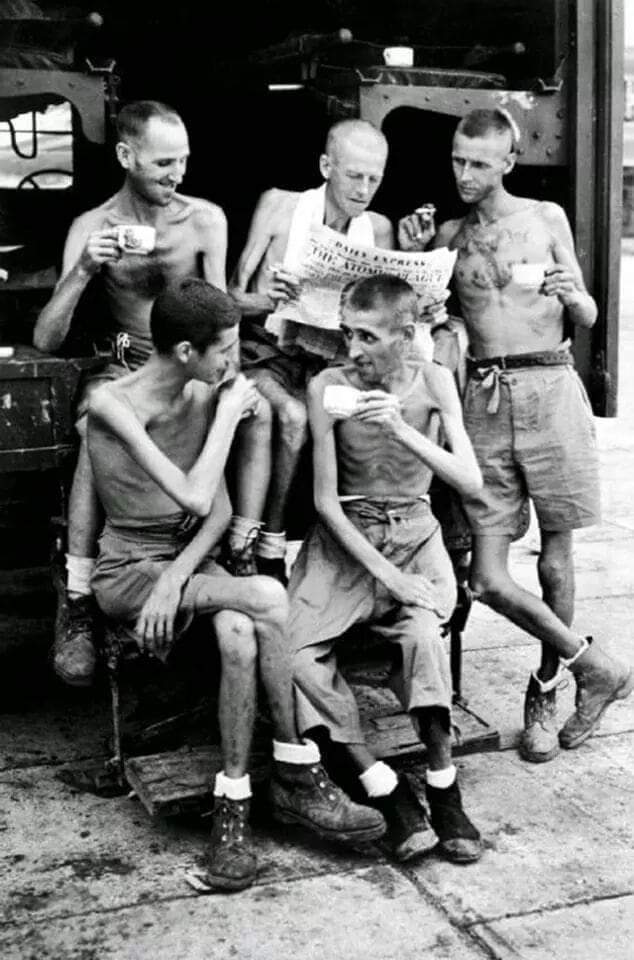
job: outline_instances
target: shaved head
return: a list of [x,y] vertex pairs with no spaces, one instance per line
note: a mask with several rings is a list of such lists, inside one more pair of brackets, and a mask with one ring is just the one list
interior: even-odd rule
[[515,121],[506,110],[498,108],[493,109],[479,109],[471,111],[462,118],[458,124],[456,132],[471,139],[496,135],[508,142],[508,152],[516,152],[520,138],[519,129]]
[[326,155],[334,159],[340,155],[342,146],[347,145],[360,145],[374,149],[378,149],[387,156],[388,145],[384,134],[367,121],[356,119],[347,119],[335,123],[329,130],[324,151]]

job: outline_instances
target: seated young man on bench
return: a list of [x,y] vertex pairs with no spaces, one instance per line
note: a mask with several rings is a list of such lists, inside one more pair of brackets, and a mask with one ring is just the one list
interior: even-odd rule
[[188,277],[167,288],[154,303],[150,319],[154,351],[144,367],[98,389],[91,398],[89,412],[89,451],[98,491],[106,516],[93,583],[96,598],[105,615],[128,624],[140,648],[165,660],[174,641],[197,614],[211,614],[221,660],[219,715],[224,770],[215,776],[215,803],[207,869],[210,886],[235,891],[253,883],[257,867],[248,829],[250,785],[247,767],[255,713],[258,669],[268,698],[274,727],[273,755],[274,769],[270,792],[273,815],[280,821],[300,823],[326,838],[356,842],[374,839],[386,830],[381,813],[354,803],[329,780],[321,765],[317,745],[298,738],[294,719],[291,665],[285,633],[288,608],[285,589],[267,576],[231,577],[212,557],[230,521],[231,508],[224,480],[225,465],[237,424],[254,410],[259,399],[254,385],[237,371],[239,310],[228,296],[201,279]]
[[[456,862],[472,862],[482,855],[480,835],[464,813],[451,755],[450,727],[451,681],[447,657],[441,641],[441,626],[455,608],[456,590],[453,570],[427,496],[433,473],[464,495],[476,492],[483,481],[463,424],[459,399],[450,371],[427,360],[409,360],[417,317],[417,299],[410,285],[393,276],[381,275],[357,281],[343,293],[341,328],[347,345],[349,364],[321,372],[309,385],[309,415],[314,447],[314,489],[318,520],[300,550],[289,584],[289,637],[295,651],[294,668],[298,727],[302,734],[325,727],[335,752],[342,752],[358,773],[369,802],[383,812],[388,828],[387,838],[397,860],[408,860],[439,842],[443,855]],[[394,689],[428,748],[427,792],[432,824],[405,780],[372,755],[364,741],[354,696],[337,668],[336,641],[356,623],[393,644],[395,654]],[[439,426],[449,450],[438,445]]]

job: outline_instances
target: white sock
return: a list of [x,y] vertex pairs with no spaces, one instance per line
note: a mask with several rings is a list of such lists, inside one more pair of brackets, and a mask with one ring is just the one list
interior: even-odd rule
[[89,596],[92,594],[91,581],[96,562],[95,558],[79,557],[67,554],[66,559],[67,581],[67,593],[85,596]]
[[239,515],[232,515],[228,531],[228,540],[232,550],[241,550],[254,545],[258,537],[262,522],[238,516]]
[[438,789],[447,789],[453,784],[456,778],[457,771],[455,765],[451,764],[449,767],[438,771],[426,770],[426,782],[431,786]]
[[216,774],[214,789],[214,796],[219,797],[226,797],[229,799],[238,801],[250,798],[252,794],[249,773],[239,778],[231,778],[226,776],[223,770]]
[[287,542],[285,531],[278,533],[262,531],[259,537],[256,549],[257,556],[264,559],[285,559]]
[[398,782],[398,778],[394,770],[388,765],[382,761],[377,761],[358,776],[366,792],[370,798],[384,797],[393,792]]
[[273,742],[273,757],[275,761],[291,764],[304,765],[316,764],[320,762],[320,753],[317,744],[311,740],[305,740],[299,744],[280,742],[274,739]]

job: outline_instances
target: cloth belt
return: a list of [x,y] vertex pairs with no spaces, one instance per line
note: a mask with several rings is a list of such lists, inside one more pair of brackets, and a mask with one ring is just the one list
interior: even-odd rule
[[499,408],[500,394],[500,378],[506,370],[536,367],[574,365],[574,360],[567,343],[557,350],[506,355],[476,359],[467,357],[467,376],[479,376],[483,389],[492,391],[487,406],[487,413],[492,414],[496,413]]

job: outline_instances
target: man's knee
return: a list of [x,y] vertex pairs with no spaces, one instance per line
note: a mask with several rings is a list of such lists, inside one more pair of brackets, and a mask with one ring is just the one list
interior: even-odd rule
[[216,614],[213,619],[222,663],[234,667],[252,668],[257,656],[257,643],[253,623],[249,617],[236,611],[224,610]]
[[263,619],[276,621],[281,625],[285,625],[288,614],[288,599],[286,590],[280,582],[271,577],[258,575],[249,578],[249,592],[252,604],[257,612],[257,619]]
[[469,585],[472,595],[486,605],[496,608],[508,595],[508,590],[510,583],[508,576],[498,571],[491,571],[484,569],[476,569],[471,572]]
[[80,441],[82,444],[86,442],[87,438],[87,416],[84,412],[77,420],[75,424],[75,427],[80,439]]
[[306,406],[301,402],[289,396],[286,401],[277,408],[277,412],[280,434],[283,444],[294,450],[300,450],[306,441],[308,419]]
[[265,432],[270,434],[272,427],[273,414],[271,404],[266,397],[260,394],[258,398],[258,403],[252,419],[254,428],[259,432]]
[[561,591],[566,589],[570,586],[571,576],[571,558],[566,555],[554,555],[550,554],[546,555],[541,554],[539,558],[538,563],[538,572],[540,583],[543,587],[547,587],[550,591],[555,592]]

